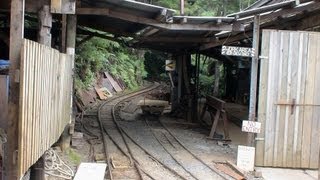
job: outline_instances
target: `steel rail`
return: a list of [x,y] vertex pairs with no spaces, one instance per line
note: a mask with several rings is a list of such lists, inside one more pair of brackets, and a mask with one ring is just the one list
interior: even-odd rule
[[180,144],[184,149],[196,159],[199,161],[213,172],[220,176],[221,178],[226,179],[228,179],[223,175],[219,171],[215,169],[210,166],[200,158],[196,155],[183,144],[171,131],[171,130],[168,129],[166,125],[163,124],[161,120],[157,121],[162,125],[167,132]]

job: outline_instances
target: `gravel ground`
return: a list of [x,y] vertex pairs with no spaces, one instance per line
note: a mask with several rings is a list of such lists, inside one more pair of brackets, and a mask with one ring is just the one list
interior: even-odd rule
[[[185,171],[173,158],[177,159],[182,163],[186,169],[190,170],[197,179],[219,179],[219,176],[211,172],[210,169],[206,168],[193,158],[175,142],[166,131],[155,122],[150,122],[153,129],[157,136],[165,146],[167,150],[173,154],[172,158],[153,136],[151,130],[146,124],[140,108],[136,107],[125,107],[128,106],[135,106],[143,96],[135,97],[132,101],[123,104],[123,110],[119,114],[122,120],[118,121],[121,126],[130,136],[155,157],[169,167],[188,179],[194,179],[191,174]],[[232,144],[226,146],[215,142],[206,138],[210,131],[196,126],[188,126],[171,123],[180,120],[166,116],[161,116],[159,119],[167,125],[169,129],[186,147],[200,158],[211,167],[214,167],[214,163],[227,161],[236,162],[236,156],[237,146]],[[74,147],[68,152],[61,152],[58,148],[57,152],[66,163],[75,171],[78,165],[82,162],[95,162],[94,158],[94,154],[104,154],[104,149],[102,144],[100,131],[96,117],[93,116],[97,110],[96,106],[88,117],[84,117],[83,121],[87,130],[77,126],[77,130],[84,133],[83,145],[79,147]],[[167,179],[169,180],[180,179],[178,176],[169,171],[158,162],[149,156],[130,140],[127,137],[126,139],[134,156],[138,161],[143,170],[149,173],[154,179]],[[118,168],[114,172],[119,179],[138,179],[136,174],[130,174],[125,167],[130,166],[130,162],[123,155],[114,145],[110,139],[106,137],[108,146],[111,153],[112,161]],[[109,131],[120,144],[122,148],[126,149],[120,136],[114,129],[110,127]],[[145,174],[143,179],[149,179]],[[50,179],[60,179],[51,177]],[[91,137],[94,135],[99,137]]]

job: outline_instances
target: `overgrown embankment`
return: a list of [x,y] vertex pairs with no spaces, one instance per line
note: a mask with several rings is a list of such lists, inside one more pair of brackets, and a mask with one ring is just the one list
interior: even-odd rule
[[76,70],[76,75],[75,80],[77,89],[85,89],[95,85],[99,72],[104,72],[106,71],[116,78],[122,79],[127,89],[133,90],[137,88],[141,85],[143,78],[147,76],[144,66],[144,61],[143,52],[128,48],[124,45],[116,42],[111,41],[96,37],[94,37],[77,47],[76,54],[76,62],[75,66]]

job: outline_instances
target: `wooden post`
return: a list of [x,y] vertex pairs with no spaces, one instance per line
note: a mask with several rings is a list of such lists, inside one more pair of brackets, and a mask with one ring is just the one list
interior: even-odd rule
[[19,80],[19,75],[21,51],[23,41],[24,33],[24,26],[25,0],[11,0],[11,9],[10,32],[10,48],[9,57],[10,61],[9,76],[9,100],[8,107],[8,123],[6,124],[7,138],[7,142],[4,146],[4,155],[3,159],[4,171],[4,180],[9,180],[18,179],[18,166],[17,162],[18,156],[18,139],[19,135],[18,133],[19,111],[19,99],[20,95]]
[[184,0],[180,0],[180,15],[184,15]]
[[[76,15],[67,15],[67,24],[66,41],[66,45],[67,49],[66,50],[67,54],[68,54],[72,56],[73,65],[73,69],[74,67],[75,47],[76,43],[76,35],[77,19]],[[71,116],[70,114],[71,119],[72,119],[70,123],[65,129],[60,139],[60,146],[62,150],[63,151],[69,148],[70,146],[71,137],[70,132],[73,132],[74,125],[75,121],[73,113]],[[72,98],[73,97],[72,95],[70,100],[71,102],[71,109],[73,108]],[[69,93],[72,93],[73,95],[73,91]]]
[[46,5],[42,7],[38,14],[39,23],[39,27],[38,42],[47,46],[51,47],[51,34],[52,20],[52,16],[50,12],[50,8],[49,5]]
[[66,53],[66,39],[67,23],[67,15],[63,14],[62,16],[62,20],[61,24],[62,22],[61,33],[61,51],[62,53]]
[[[259,48],[260,28],[260,19],[259,15],[255,15],[254,18],[253,40],[253,47],[255,50],[251,65],[251,75],[250,92],[250,96],[249,115],[249,121],[256,121],[256,107],[257,87],[258,72],[259,54]],[[247,145],[250,146],[254,146],[255,144],[254,134],[252,133],[248,133],[247,141]]]

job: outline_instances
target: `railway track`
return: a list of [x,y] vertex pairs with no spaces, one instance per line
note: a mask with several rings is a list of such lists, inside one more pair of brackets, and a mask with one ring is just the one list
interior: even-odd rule
[[150,121],[145,117],[145,124],[149,127],[151,132],[153,136],[159,144],[183,169],[193,178],[197,180],[206,179],[206,180],[213,179],[211,180],[222,179],[229,179],[223,175],[217,170],[210,166],[206,163],[199,157],[192,152],[172,133],[162,122],[158,120],[154,120]]
[[[101,130],[105,154],[106,159],[107,159],[109,179],[151,179],[162,179],[158,177],[154,177],[154,173],[141,165],[142,160],[135,156],[133,152],[133,148],[139,148],[140,150],[145,156],[144,160],[148,159],[151,162],[156,162],[158,170],[159,168],[167,171],[173,179],[211,179],[207,176],[205,177],[200,174],[193,171],[175,154],[172,148],[180,143],[180,149],[185,149],[185,152],[189,152],[189,157],[191,152],[162,124],[163,129],[167,131],[167,139],[171,146],[171,150],[167,144],[163,143],[158,134],[154,132],[153,125],[145,121],[156,139],[167,152],[185,172],[183,173],[164,162],[162,159],[156,156],[156,152],[152,152],[142,144],[141,144],[128,133],[125,128],[123,128],[119,122],[119,118],[117,115],[120,105],[124,102],[152,91],[156,89],[161,85],[156,84],[154,85],[136,92],[108,100],[99,107],[98,114],[98,118]],[[214,170],[208,166],[205,166],[203,161],[201,166],[205,168],[207,173],[209,171],[212,173],[206,174],[215,179],[226,179]],[[193,153],[192,157],[197,160],[197,158]],[[126,173],[125,177],[122,176]],[[198,163],[199,166],[202,163]]]

